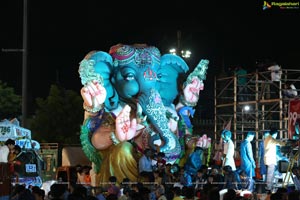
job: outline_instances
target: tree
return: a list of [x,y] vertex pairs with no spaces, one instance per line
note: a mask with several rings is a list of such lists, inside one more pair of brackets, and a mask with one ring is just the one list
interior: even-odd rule
[[7,83],[5,83],[0,80],[0,120],[5,119],[9,119],[14,118],[20,115],[21,113],[21,96],[20,96],[16,94],[15,95],[14,88],[8,86]]
[[30,121],[30,126],[32,134],[32,138],[40,142],[52,142],[70,144],[80,144],[79,136],[80,130],[80,125],[82,124],[83,120],[82,98],[75,92],[71,90],[67,90],[56,85],[51,85],[49,95],[46,99],[40,98],[36,98],[37,108],[35,115]]

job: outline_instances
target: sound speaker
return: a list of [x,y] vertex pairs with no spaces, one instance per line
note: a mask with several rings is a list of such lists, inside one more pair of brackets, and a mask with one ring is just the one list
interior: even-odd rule
[[266,193],[266,192],[265,188],[266,186],[265,182],[261,180],[257,180],[255,183],[255,191],[260,194]]
[[286,173],[288,169],[289,162],[287,161],[279,161],[278,170],[280,173]]

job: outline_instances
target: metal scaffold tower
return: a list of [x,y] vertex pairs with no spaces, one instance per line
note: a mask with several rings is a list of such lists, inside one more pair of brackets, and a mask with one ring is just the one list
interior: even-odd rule
[[[293,83],[298,88],[300,85],[300,70],[290,69],[282,69],[282,75],[280,81],[271,81],[271,71],[266,71],[262,72],[258,71],[243,75],[235,75],[227,77],[215,78],[215,104],[214,108],[215,116],[215,139],[219,140],[221,131],[223,130],[226,124],[231,123],[232,138],[237,148],[240,142],[244,139],[244,133],[251,131],[257,132],[255,139],[256,143],[255,147],[258,148],[258,143],[262,138],[262,133],[272,127],[279,129],[279,138],[287,138],[288,120],[288,106],[290,98],[283,95],[284,87],[286,83]],[[246,82],[244,85],[239,85],[239,78],[245,78]],[[298,95],[300,90],[297,89]]]

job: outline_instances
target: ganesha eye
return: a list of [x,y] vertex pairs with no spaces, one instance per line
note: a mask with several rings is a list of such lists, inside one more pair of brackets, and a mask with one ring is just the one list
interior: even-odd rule
[[157,76],[158,79],[161,79],[162,78],[162,74],[160,73],[158,73]]
[[134,80],[134,75],[132,74],[127,74],[125,77],[126,80]]

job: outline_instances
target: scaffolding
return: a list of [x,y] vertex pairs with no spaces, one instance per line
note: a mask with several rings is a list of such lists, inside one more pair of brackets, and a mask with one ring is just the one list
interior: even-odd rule
[[[271,71],[266,71],[262,72],[258,71],[243,75],[236,75],[220,78],[215,77],[215,81],[214,85],[215,89],[215,103],[214,101],[215,125],[214,131],[216,142],[220,137],[220,133],[224,128],[226,124],[231,123],[231,130],[236,148],[244,138],[244,132],[253,131],[256,133],[255,148],[258,149],[258,144],[262,137],[262,133],[272,127],[279,129],[279,138],[287,138],[288,120],[288,106],[290,98],[283,95],[283,87],[285,83],[293,83],[296,87],[299,95],[300,79],[300,70],[290,69],[282,69],[282,73],[281,80],[277,82],[271,80]],[[246,78],[246,84],[242,85],[239,85],[239,78]],[[246,106],[251,109],[246,109]]]

